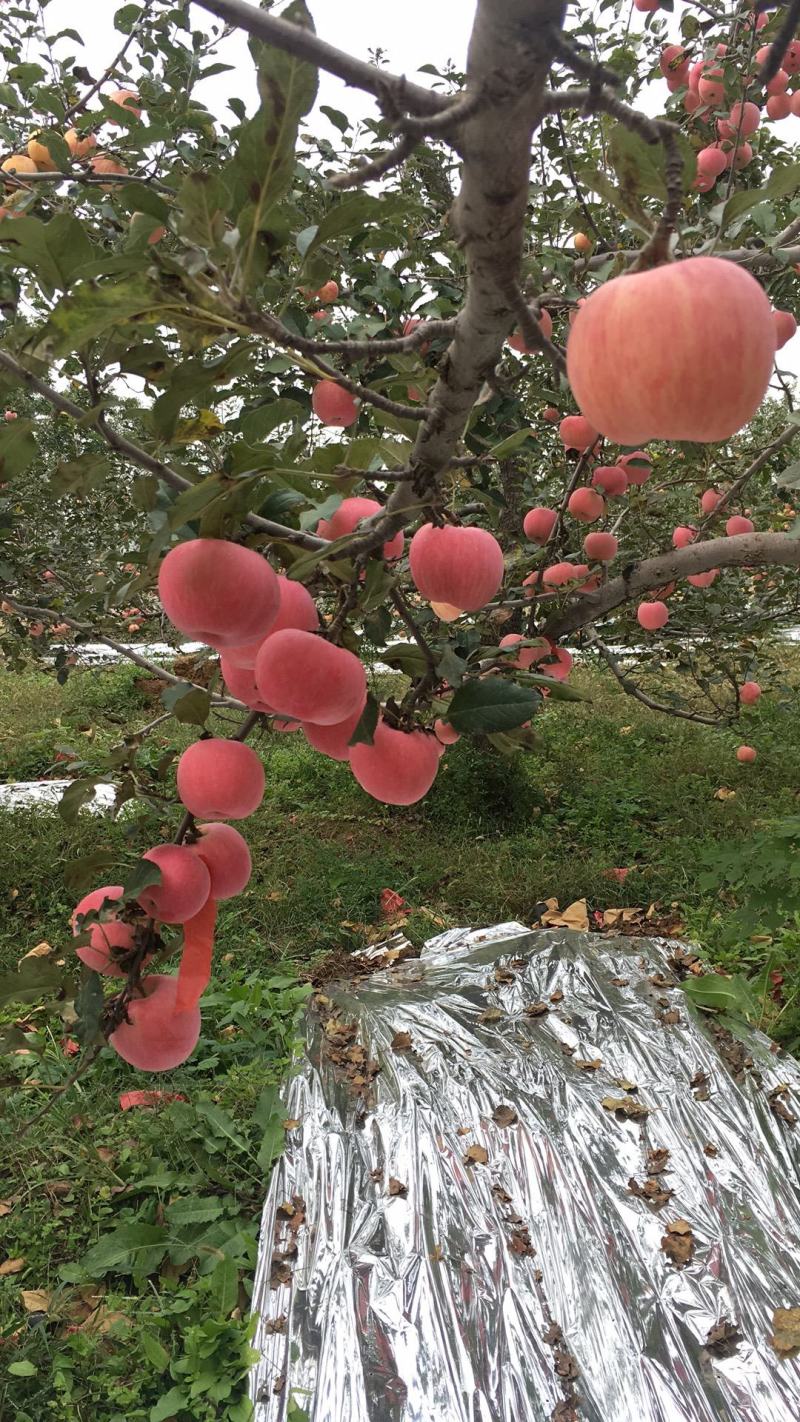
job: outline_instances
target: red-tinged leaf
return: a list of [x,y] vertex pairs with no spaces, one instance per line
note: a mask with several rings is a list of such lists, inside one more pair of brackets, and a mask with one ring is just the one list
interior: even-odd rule
[[381,891],[380,900],[381,912],[385,917],[390,918],[397,914],[406,905],[406,901],[397,893],[390,889],[386,888]]
[[217,908],[216,900],[209,898],[203,908],[184,925],[184,943],[179,968],[175,1007],[177,1012],[194,1009],[210,979],[212,955]]
[[187,1101],[187,1097],[181,1093],[165,1092],[157,1090],[149,1090],[145,1091],[133,1091],[119,1094],[119,1104],[122,1111],[138,1108],[148,1108],[163,1104],[167,1104],[174,1101]]
[[76,1056],[80,1051],[80,1044],[76,1039],[66,1036],[60,1039],[60,1044],[65,1055],[70,1056]]

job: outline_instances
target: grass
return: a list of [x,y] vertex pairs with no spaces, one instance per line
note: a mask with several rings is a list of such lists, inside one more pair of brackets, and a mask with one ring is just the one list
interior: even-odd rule
[[[410,907],[406,931],[417,942],[452,924],[532,919],[537,902],[554,894],[562,904],[587,896],[590,907],[673,904],[728,970],[781,970],[785,996],[777,1002],[764,991],[769,1023],[790,1040],[800,1018],[792,1004],[800,935],[790,918],[761,943],[737,924],[735,887],[715,895],[703,868],[726,844],[746,858],[755,825],[796,814],[800,758],[800,725],[788,711],[788,690],[748,712],[742,728],[720,731],[653,715],[589,668],[574,678],[587,702],[553,705],[537,721],[540,751],[508,760],[463,740],[448,752],[433,792],[418,806],[396,811],[367,800],[344,767],[316,755],[299,734],[264,740],[267,788],[263,807],[246,825],[255,871],[246,893],[221,909],[214,989],[204,1003],[204,1037],[193,1061],[165,1078],[142,1079],[106,1050],[87,1077],[57,1101],[38,1129],[19,1140],[20,1125],[71,1069],[57,1015],[35,1004],[8,1009],[4,1020],[25,1022],[34,1055],[5,1057],[6,1139],[4,1257],[25,1260],[17,1273],[0,1278],[0,1345],[13,1370],[0,1388],[0,1416],[61,1422],[244,1421],[243,1384],[248,1361],[247,1284],[256,1248],[255,1225],[271,1160],[283,1137],[276,1086],[291,1060],[296,1015],[305,994],[296,977],[326,951],[354,948],[381,931],[380,890],[395,889]],[[103,845],[130,857],[173,829],[175,818],[137,804],[117,824],[84,815],[70,828],[53,811],[5,814],[0,893],[0,971],[42,940],[66,949],[68,915],[76,899],[63,880],[70,861]],[[64,770],[58,749],[77,752],[90,772],[123,733],[157,714],[138,692],[134,669],[76,673],[62,689],[40,674],[0,678],[0,773],[13,780]],[[120,1112],[118,1093],[153,1086],[188,1098],[150,1111]],[[156,731],[147,755],[151,764],[195,734],[170,722]],[[744,738],[759,747],[756,765],[739,767],[733,749]],[[25,1312],[21,1290],[47,1292],[47,1311]],[[610,871],[630,869],[623,885]]]

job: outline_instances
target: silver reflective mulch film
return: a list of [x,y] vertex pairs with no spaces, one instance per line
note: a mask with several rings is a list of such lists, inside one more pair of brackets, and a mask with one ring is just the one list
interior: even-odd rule
[[308,1016],[307,1054],[287,1091],[287,1148],[271,1179],[252,1306],[260,1315],[252,1390],[258,1422],[526,1422],[792,1422],[800,1417],[800,1362],[790,1349],[800,1342],[800,1182],[798,1175],[799,1068],[756,1032],[739,1037],[691,1013],[678,985],[685,950],[674,941],[527,929],[510,923],[483,932],[454,930],[431,941],[422,954],[349,986],[335,985]]

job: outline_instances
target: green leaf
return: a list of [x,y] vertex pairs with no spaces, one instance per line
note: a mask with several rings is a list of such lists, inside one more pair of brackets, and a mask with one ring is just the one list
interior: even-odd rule
[[[243,125],[237,152],[222,174],[232,198],[229,210],[235,218],[245,256],[242,265],[248,272],[255,254],[257,234],[270,232],[277,219],[285,230],[278,237],[288,236],[288,225],[276,207],[290,185],[294,175],[296,147],[300,118],[310,110],[316,97],[318,81],[317,69],[309,63],[252,38],[250,48],[256,62],[261,107],[254,117]],[[303,0],[293,0],[281,15],[283,20],[313,30],[313,21]]]
[[114,196],[115,206],[120,206],[130,213],[142,213],[151,217],[160,224],[165,225],[170,216],[171,209],[152,187],[144,183],[115,184]]
[[218,1219],[223,1212],[224,1207],[222,1201],[218,1198],[184,1197],[175,1201],[166,1208],[165,1213],[166,1220],[171,1226],[178,1227],[190,1224],[205,1223]]
[[160,697],[167,710],[171,711],[177,720],[182,723],[203,726],[207,720],[211,710],[211,697],[207,691],[184,684],[167,686]]
[[508,731],[520,726],[532,718],[539,704],[539,698],[536,693],[499,677],[491,677],[468,683],[457,691],[451,700],[448,711],[448,721],[457,731],[475,734]]
[[86,452],[74,460],[58,463],[51,477],[51,486],[57,497],[73,494],[84,495],[99,488],[110,471],[111,465],[104,455],[92,452]]
[[22,217],[11,223],[5,222],[0,230],[0,247],[12,257],[15,265],[31,269],[45,288],[66,290],[81,270],[92,262],[98,254],[88,238],[82,223],[68,213],[60,213],[47,223],[43,223],[32,217]]
[[780,474],[776,476],[776,483],[778,487],[789,488],[795,489],[800,488],[800,460],[786,467]]
[[248,1143],[244,1138],[230,1114],[210,1100],[200,1097],[195,1104],[195,1112],[206,1120],[217,1135],[230,1141],[239,1150],[249,1154]]
[[106,870],[116,862],[116,855],[109,848],[98,848],[87,855],[78,858],[70,862],[64,869],[64,882],[71,890],[79,892],[87,888],[100,877],[104,875]]
[[170,1389],[151,1409],[149,1413],[149,1422],[170,1422],[182,1412],[194,1410],[185,1391],[177,1386]]
[[398,196],[379,198],[360,191],[340,198],[314,229],[306,229],[314,234],[301,250],[298,237],[298,248],[306,261],[321,246],[335,238],[349,234],[361,234],[370,223],[382,225],[407,213],[407,202]]
[[168,1242],[168,1232],[164,1227],[140,1222],[129,1222],[104,1235],[87,1253],[82,1261],[83,1273],[89,1277],[97,1277],[109,1272],[130,1273],[148,1273],[156,1269],[166,1250]]
[[724,206],[720,218],[720,235],[724,232],[729,224],[749,210],[765,202],[776,201],[793,194],[800,188],[800,164],[791,164],[783,166],[776,166],[769,180],[761,187],[734,193]]
[[368,693],[366,703],[360,719],[353,732],[348,745],[353,746],[359,744],[372,745],[379,714],[379,703],[372,693]]
[[17,971],[0,975],[0,1006],[10,1002],[27,1002],[49,994],[63,985],[65,979],[63,970],[54,963],[42,958],[23,958]]
[[[627,219],[635,224],[643,233],[648,234],[652,231],[653,225],[651,216],[646,212],[639,199],[634,193],[622,191],[603,173],[591,168],[584,168],[579,171],[579,177],[589,190],[593,191],[617,208]],[[594,273],[599,279],[601,273]]]
[[[665,167],[665,152],[662,143],[650,144],[636,132],[621,124],[617,124],[611,130],[608,143],[609,158],[619,180],[622,193],[633,200],[642,194],[665,200],[667,193],[664,171]],[[677,141],[683,155],[683,190],[687,191],[695,175],[696,163],[694,152],[683,134],[677,134]]]
[[199,171],[189,174],[179,189],[177,201],[180,214],[178,226],[180,233],[198,246],[208,251],[214,250],[223,239],[225,232],[225,215],[230,202],[230,194],[220,175],[208,172]]
[[68,824],[74,825],[77,821],[80,810],[94,797],[97,780],[87,778],[73,781],[62,794],[57,807],[59,815]]
[[169,1355],[159,1341],[151,1334],[145,1331],[140,1333],[139,1340],[142,1351],[146,1358],[157,1371],[164,1372],[168,1366],[170,1361]]
[[428,663],[423,651],[414,644],[397,643],[389,646],[382,654],[381,660],[412,678],[421,675],[427,669]]
[[139,859],[124,879],[122,897],[126,903],[136,899],[148,886],[161,883],[161,871],[156,864],[149,860]]
[[145,277],[138,276],[124,281],[82,282],[69,295],[62,298],[52,311],[40,339],[38,352],[55,356],[65,355],[81,348],[95,338],[128,322],[131,317],[143,315],[149,311],[156,320],[160,298],[158,292]]
[[218,498],[228,491],[216,475],[212,475],[185,490],[175,499],[170,512],[170,528],[177,529],[188,523],[192,522]]
[[452,646],[446,645],[436,667],[437,674],[454,688],[460,687],[467,668],[467,663],[463,658],[457,655]]
[[75,1007],[77,1014],[77,1020],[75,1026],[75,1035],[83,1046],[93,1044],[100,1036],[100,1024],[104,1007],[104,995],[100,975],[95,971],[87,971],[75,999]]
[[741,974],[735,974],[728,978],[715,973],[711,973],[698,977],[689,978],[679,985],[687,997],[699,1007],[729,1014],[746,1019],[757,1019],[760,1011],[760,1005],[754,997],[748,982]]
[[501,459],[514,452],[530,439],[536,439],[536,431],[530,428],[524,428],[511,435],[492,448],[489,453],[494,459]]
[[21,1360],[8,1364],[8,1373],[13,1376],[22,1377],[34,1377],[37,1373],[37,1368],[33,1363],[27,1360]]
[[217,1262],[209,1278],[209,1291],[219,1317],[228,1318],[237,1304],[239,1285],[239,1272],[235,1262],[232,1258],[225,1256]]
[[37,446],[32,421],[25,419],[18,419],[14,421],[4,422],[0,426],[0,470],[3,480],[10,480],[27,470],[37,454]]

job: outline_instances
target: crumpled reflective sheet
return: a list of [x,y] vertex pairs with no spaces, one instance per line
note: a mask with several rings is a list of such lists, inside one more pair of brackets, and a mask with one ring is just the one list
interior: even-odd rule
[[[679,989],[662,986],[673,942],[508,926],[443,934],[413,959],[350,988],[328,990],[333,1004],[309,1019],[307,1058],[287,1089],[287,1116],[298,1119],[269,1188],[252,1306],[261,1315],[252,1388],[257,1422],[309,1417],[312,1422],[632,1422],[789,1422],[800,1417],[800,1363],[778,1357],[769,1344],[775,1308],[800,1306],[800,1188],[797,1129],[775,1115],[766,1093],[785,1083],[790,1091],[777,1099],[798,1113],[800,1072],[755,1032],[721,1052]],[[358,1024],[357,1038],[382,1068],[371,1084],[358,1089],[322,1047],[330,1018]],[[679,1269],[661,1248],[667,1226],[682,1220],[691,1227],[692,1261]],[[711,1330],[725,1319],[741,1336],[732,1356],[713,1356],[703,1347]],[[658,1211],[628,1188],[650,1178],[675,1192]],[[601,1105],[604,1098],[642,1102],[648,1116],[629,1120]],[[305,1221],[292,1235],[279,1206],[296,1196],[305,1201]],[[648,1151],[669,1150],[666,1171],[647,1177]],[[499,1103],[513,1107],[519,1122],[504,1127],[491,1120]],[[411,1050],[392,1050],[396,1032],[411,1033]],[[487,1163],[465,1163],[472,1146],[484,1147]],[[542,1002],[549,1009],[531,1017],[524,1010]]]

